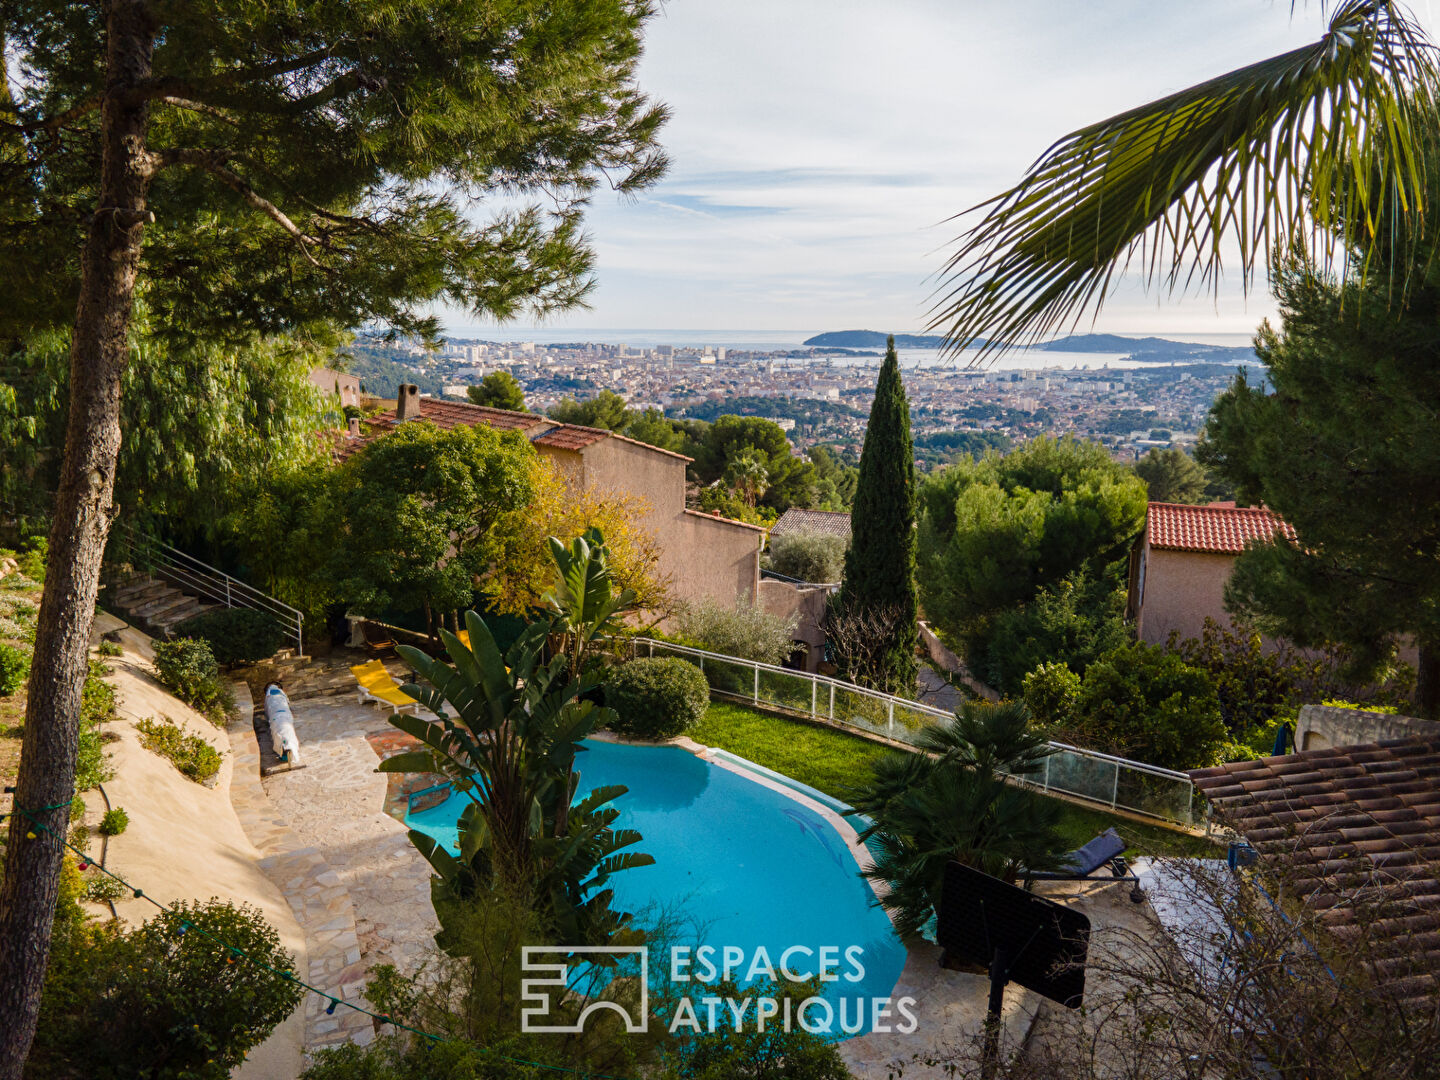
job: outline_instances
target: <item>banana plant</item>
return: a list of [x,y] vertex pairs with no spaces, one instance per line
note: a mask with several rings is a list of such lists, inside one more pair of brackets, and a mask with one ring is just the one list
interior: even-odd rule
[[397,647],[419,678],[402,689],[434,714],[435,719],[395,714],[390,722],[419,741],[421,748],[392,756],[379,765],[382,772],[440,774],[469,802],[458,819],[458,851],[451,852],[428,835],[412,830],[408,836],[436,873],[431,895],[442,924],[441,947],[453,944],[445,927],[447,915],[479,891],[500,885],[533,895],[566,944],[601,944],[630,917],[610,907],[614,892],[604,887],[611,873],[652,862],[651,856],[622,851],[641,840],[637,832],[612,828],[619,811],[608,804],[627,790],[622,786],[602,787],[573,805],[580,778],[573,765],[582,740],[613,718],[613,711],[579,699],[581,683],[568,675],[566,656],[543,659],[550,626],[543,622],[530,625],[503,655],[477,613],[466,613],[469,647],[448,630],[441,633],[449,662],[407,646]]
[[570,678],[581,679],[585,654],[596,639],[616,632],[621,628],[623,615],[634,609],[636,596],[633,589],[616,590],[608,559],[608,552],[602,532],[593,527],[567,545],[552,536],[548,541],[551,557],[556,567],[555,584],[541,597],[547,608],[552,633],[561,638]]

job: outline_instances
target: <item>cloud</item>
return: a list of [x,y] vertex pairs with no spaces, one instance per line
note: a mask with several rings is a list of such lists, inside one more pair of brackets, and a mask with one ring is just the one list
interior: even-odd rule
[[[1007,188],[1053,140],[1069,131],[1193,83],[1318,38],[1325,24],[1318,4],[1269,4],[1256,0],[1204,0],[1183,4],[1136,0],[1023,0],[1006,6],[966,0],[673,0],[651,25],[640,82],[673,110],[663,137],[674,162],[670,176],[634,201],[597,200],[587,221],[596,246],[598,283],[591,309],[557,319],[561,326],[819,329],[858,325],[923,327],[940,271],[961,227],[952,216]],[[1218,306],[1207,296],[1178,303],[1143,294],[1132,280],[1124,283],[1098,325],[1107,330],[1250,331],[1271,308],[1263,293],[1244,302],[1234,276],[1223,285]]]

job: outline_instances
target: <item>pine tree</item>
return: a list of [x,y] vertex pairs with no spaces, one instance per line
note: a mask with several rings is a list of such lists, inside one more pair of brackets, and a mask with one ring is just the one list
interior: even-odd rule
[[916,558],[914,461],[907,400],[891,335],[878,379],[860,462],[858,483],[851,513],[851,542],[846,556],[842,587],[835,606],[834,618],[862,619],[880,629],[888,639],[852,677],[893,692],[912,693],[916,680],[917,598],[914,573]]

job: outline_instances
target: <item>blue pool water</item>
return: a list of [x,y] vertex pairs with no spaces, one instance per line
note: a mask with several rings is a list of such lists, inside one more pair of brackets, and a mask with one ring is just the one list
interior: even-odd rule
[[[615,803],[622,813],[617,826],[637,829],[644,840],[630,849],[653,855],[656,864],[624,871],[611,878],[617,906],[645,918],[646,909],[681,914],[698,929],[687,942],[715,947],[717,968],[726,946],[743,950],[747,967],[762,947],[778,970],[782,952],[799,945],[813,951],[792,954],[791,970],[812,975],[821,947],[835,948],[841,960],[834,970],[843,977],[859,974],[845,959],[845,949],[858,946],[864,976],[827,983],[824,996],[839,1009],[841,997],[848,1001],[850,1019],[871,1009],[870,1000],[890,997],[905,962],[905,951],[845,844],[827,820],[792,799],[676,747],[629,746],[588,740],[577,760],[581,797],[597,785],[622,784],[630,790]],[[453,796],[437,806],[408,815],[408,824],[457,849],[456,821],[466,799]],[[651,960],[652,978],[669,978],[669,958]]]

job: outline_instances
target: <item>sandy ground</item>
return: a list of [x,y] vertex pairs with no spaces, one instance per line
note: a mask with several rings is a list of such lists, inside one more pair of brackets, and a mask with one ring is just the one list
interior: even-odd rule
[[[241,829],[229,799],[234,757],[227,733],[170,695],[153,677],[148,639],[133,630],[120,631],[125,655],[107,660],[114,672],[110,679],[117,692],[119,719],[105,728],[119,737],[107,745],[116,776],[103,786],[111,805],[124,808],[131,819],[125,832],[109,841],[106,867],[162,903],[218,897],[255,906],[275,929],[303,971],[306,960],[305,938],[283,895],[257,865],[260,854]],[[141,747],[134,722],[140,718],[166,716],[207,740],[225,756],[214,786],[208,787],[189,781],[166,759]],[[303,1068],[303,1014],[297,1009],[234,1075],[244,1080],[293,1080]],[[115,904],[120,917],[130,923],[140,923],[156,913],[153,904],[128,897]],[[93,815],[104,806],[97,791],[86,797]],[[101,623],[96,635],[109,627]]]

